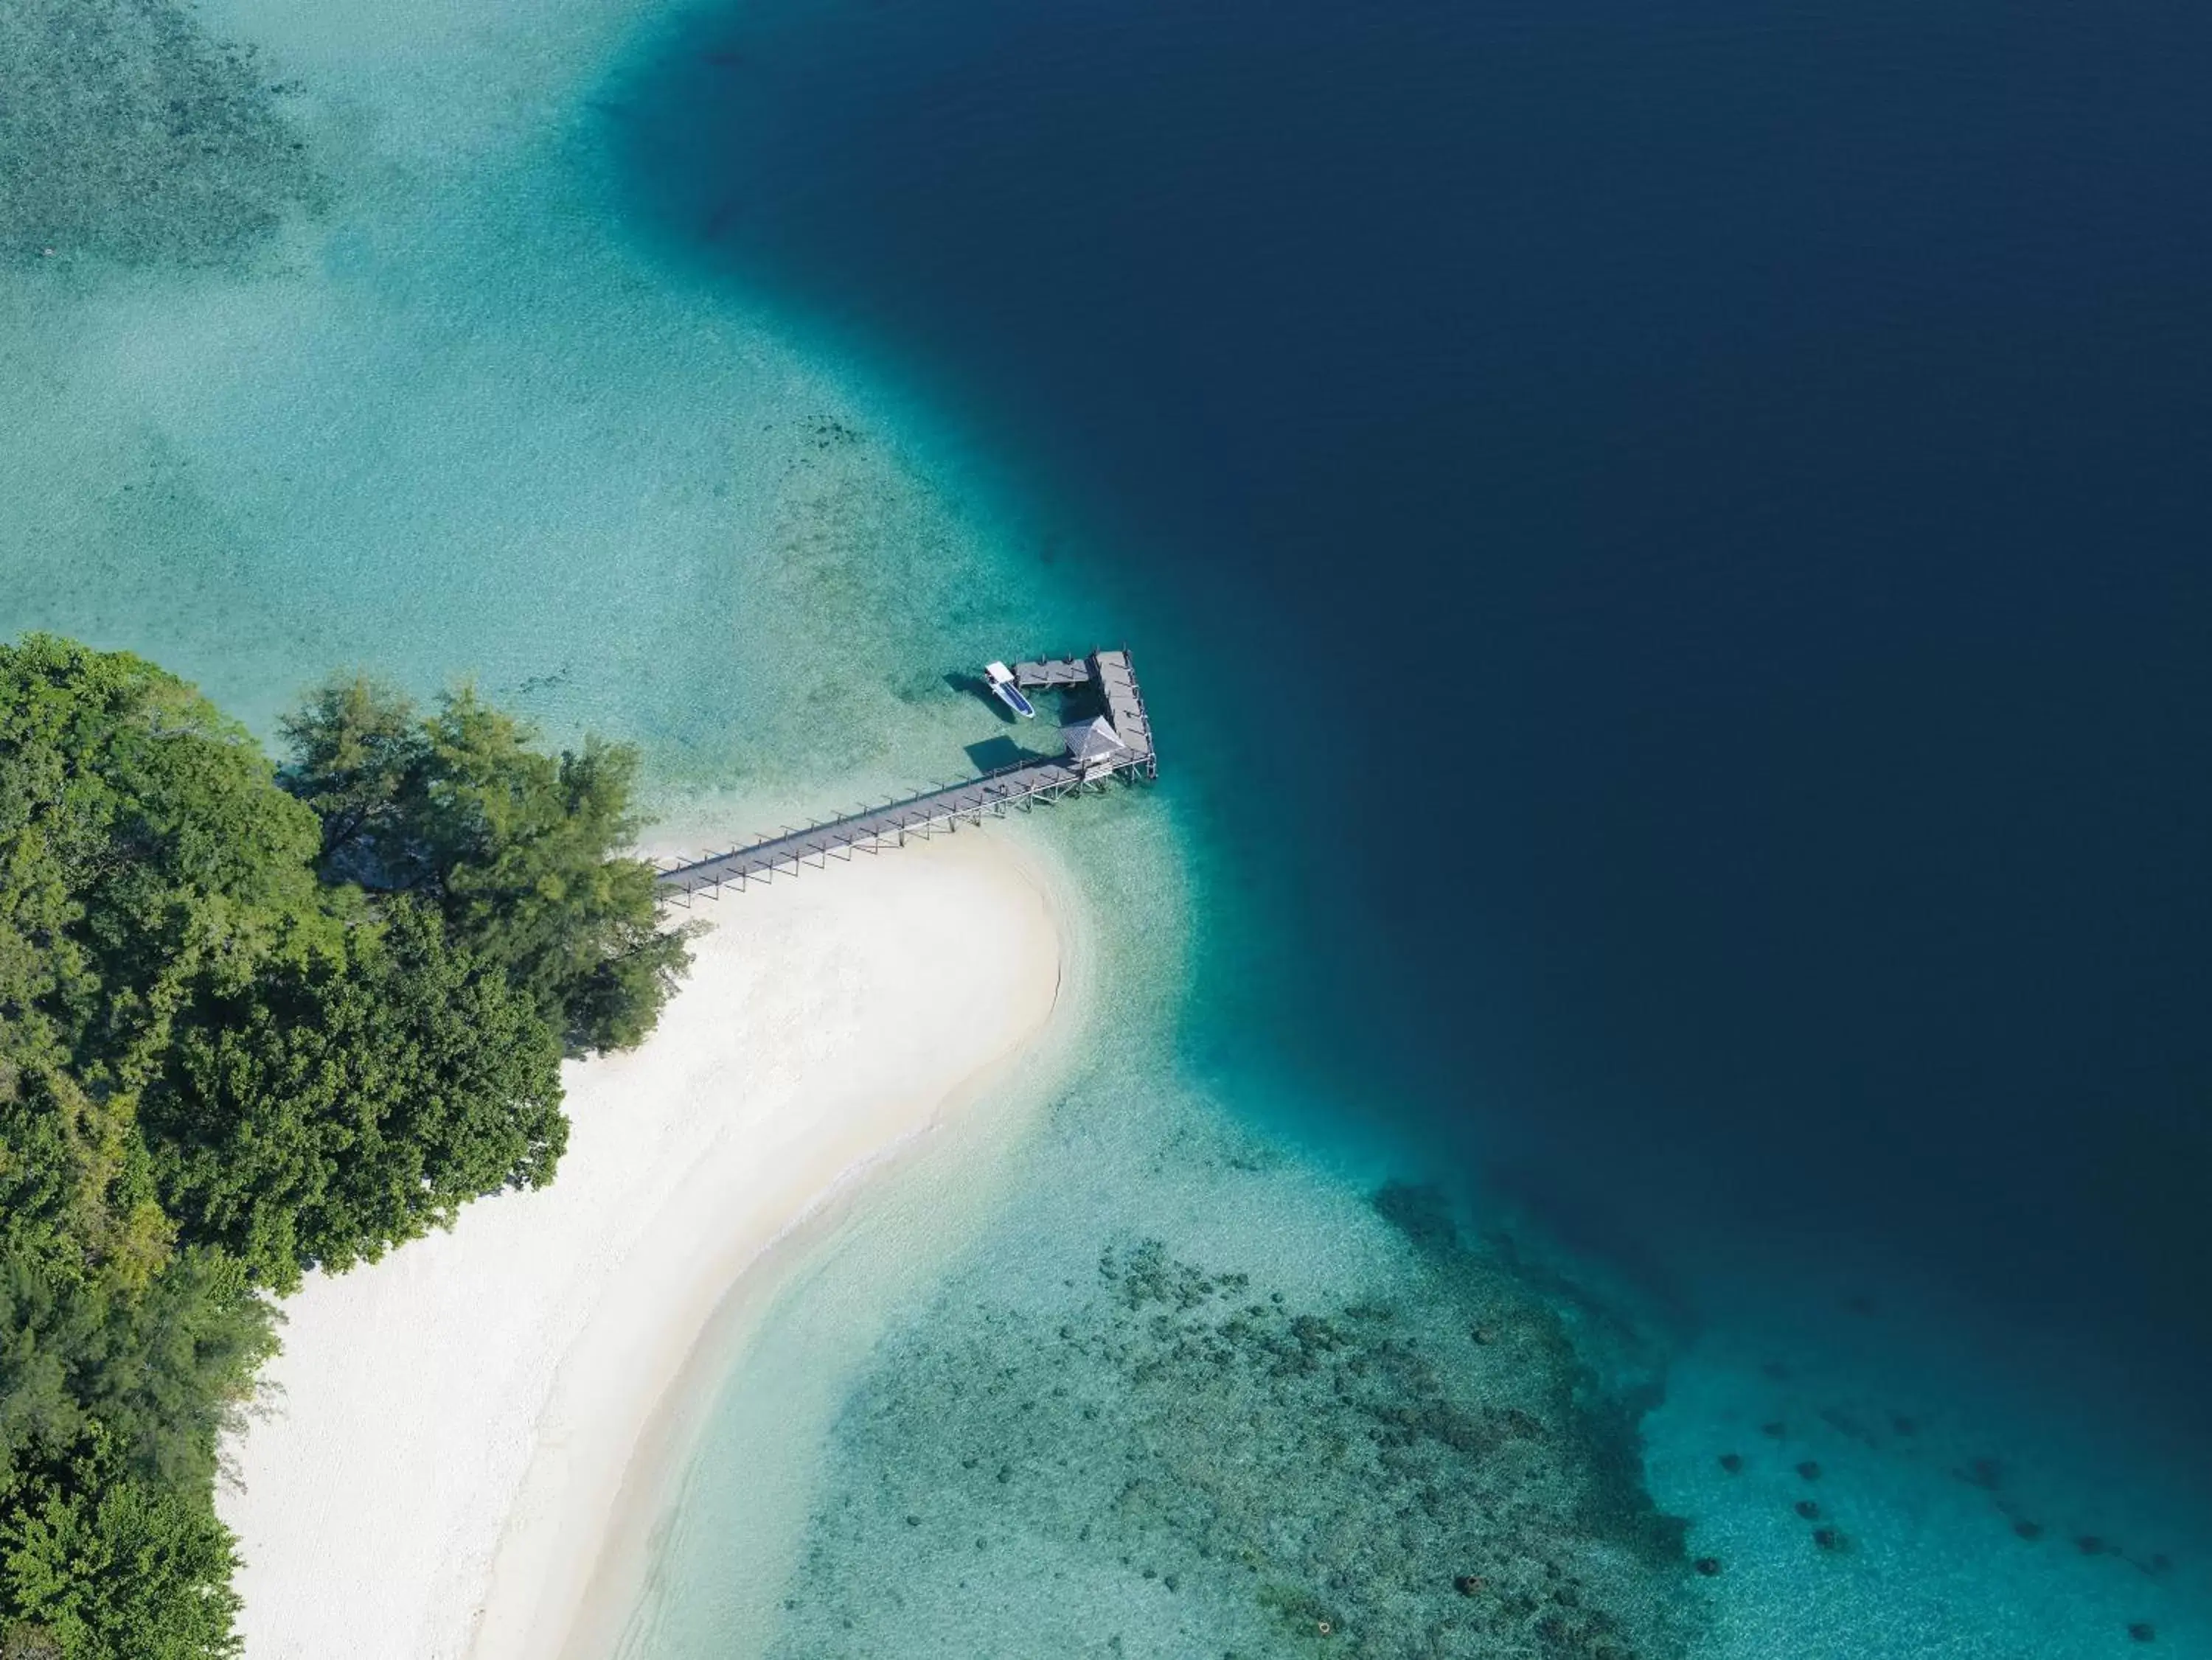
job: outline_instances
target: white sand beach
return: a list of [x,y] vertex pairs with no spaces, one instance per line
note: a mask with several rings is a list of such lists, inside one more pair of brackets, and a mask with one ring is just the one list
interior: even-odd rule
[[569,1068],[570,1146],[551,1189],[478,1202],[454,1227],[344,1276],[313,1280],[285,1306],[289,1322],[263,1412],[228,1451],[237,1478],[220,1507],[240,1536],[247,1660],[479,1660],[557,1652],[592,1579],[633,1457],[716,1310],[781,1235],[954,1112],[1007,1106],[1005,1069],[1054,1023],[1069,934],[1045,878],[1011,838],[968,834],[749,893],[712,907],[691,979],[640,1051]]

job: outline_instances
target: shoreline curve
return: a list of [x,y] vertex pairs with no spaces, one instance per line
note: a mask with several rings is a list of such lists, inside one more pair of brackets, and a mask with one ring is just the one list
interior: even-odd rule
[[[1016,1136],[1060,1041],[1078,1011],[1066,888],[1010,837],[955,837],[725,903],[655,1036],[634,1053],[573,1065],[567,1073],[573,1139],[550,1188],[477,1202],[454,1227],[343,1276],[316,1277],[286,1305],[286,1340],[251,1424],[224,1449],[233,1476],[220,1508],[239,1538],[245,1660],[301,1660],[341,1651],[366,1660],[490,1660],[580,1651],[593,1633],[611,1638],[643,1572],[649,1530],[742,1336],[742,1310],[763,1306],[785,1272],[853,1217],[933,1131],[956,1120],[1002,1143]],[[962,1209],[988,1204],[988,1182],[958,1184]]]

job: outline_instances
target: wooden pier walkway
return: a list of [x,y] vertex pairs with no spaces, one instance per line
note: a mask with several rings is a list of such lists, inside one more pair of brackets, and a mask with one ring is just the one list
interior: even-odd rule
[[657,883],[663,895],[681,903],[804,869],[904,845],[908,838],[951,832],[964,821],[980,824],[983,818],[1121,780],[1155,779],[1158,767],[1152,727],[1127,650],[1097,650],[1087,657],[1037,660],[1015,664],[1016,681],[1024,688],[1048,689],[1096,688],[1104,702],[1110,734],[1082,726],[1066,754],[1019,760],[957,783],[863,812],[793,830],[694,862],[669,863],[660,870]]

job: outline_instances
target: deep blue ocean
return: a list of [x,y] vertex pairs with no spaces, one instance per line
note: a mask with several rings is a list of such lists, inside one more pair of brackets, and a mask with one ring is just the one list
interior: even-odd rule
[[[2212,9],[2187,0],[426,0],[365,9],[198,0],[228,70],[161,4],[71,3],[0,36],[0,635],[46,627],[154,657],[261,730],[332,668],[353,664],[422,692],[467,677],[562,743],[588,730],[640,745],[660,845],[696,847],[940,778],[1025,733],[969,684],[988,657],[1129,643],[1161,739],[1161,783],[993,830],[1051,892],[1067,1015],[1011,1072],[737,1290],[693,1357],[699,1433],[630,1468],[641,1524],[599,1566],[624,1660],[1179,1660],[1335,1654],[1389,1660],[2098,1660],[2212,1653]],[[248,1649],[328,1616],[246,1539]],[[437,1647],[396,1600],[362,1652]],[[490,1538],[449,1553],[440,1596],[492,1565]],[[532,1452],[531,1482],[582,1467],[560,1436]]]
[[2169,1450],[2200,1450],[2212,1429],[2212,12],[2174,0],[1494,0],[1273,1],[759,0],[694,12],[626,86],[614,132],[647,236],[898,362],[1020,471],[1039,498],[1043,557],[1087,560],[1126,607],[1176,765],[1280,929],[1227,930],[1206,960],[1237,1012],[1188,1039],[1368,1085],[1332,1094],[1673,1295],[1813,1274],[1863,1309],[1897,1274],[1989,1321],[1988,1339],[2081,1411],[2156,1423]]

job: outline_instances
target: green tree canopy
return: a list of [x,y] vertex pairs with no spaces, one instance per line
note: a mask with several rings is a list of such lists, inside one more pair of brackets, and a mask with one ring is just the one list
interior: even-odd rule
[[337,933],[311,863],[321,834],[314,815],[274,787],[273,768],[248,734],[180,682],[128,653],[98,653],[70,642],[36,636],[0,655],[0,1050],[27,1058],[69,1059],[94,1087],[135,1087],[156,1062],[173,1018],[195,983],[245,984],[275,951],[329,948]]
[[271,1293],[292,1288],[308,1269],[341,1269],[451,1221],[471,1197],[550,1180],[567,1138],[558,1075],[562,1052],[628,1045],[643,1038],[687,961],[683,934],[660,930],[649,867],[618,854],[633,833],[634,754],[596,742],[556,759],[532,749],[526,730],[465,691],[427,717],[369,682],[333,682],[285,725],[294,762],[282,776],[248,733],[179,681],[139,658],[37,635],[0,649],[0,1660],[205,1660],[234,1654],[231,1542],[211,1507],[216,1446],[275,1344]]
[[377,891],[418,894],[440,906],[453,937],[503,966],[514,983],[531,995],[574,1054],[632,1047],[648,1033],[689,960],[684,931],[661,929],[653,869],[621,854],[640,827],[631,803],[638,765],[635,750],[592,740],[556,758],[532,750],[531,730],[465,688],[447,694],[426,718],[398,692],[357,676],[326,683],[283,727],[294,756],[284,781],[322,820],[325,872]]
[[568,1131],[559,1108],[558,1045],[530,998],[512,986],[496,965],[447,941],[434,913],[405,900],[386,911],[382,929],[354,930],[342,958],[276,965],[260,982],[210,1005],[171,1050],[168,1070],[143,1107],[163,1193],[198,1237],[222,1243],[266,1284],[289,1290],[307,1266],[343,1269],[452,1221],[465,1201],[505,1187],[537,1187],[550,1178]]

